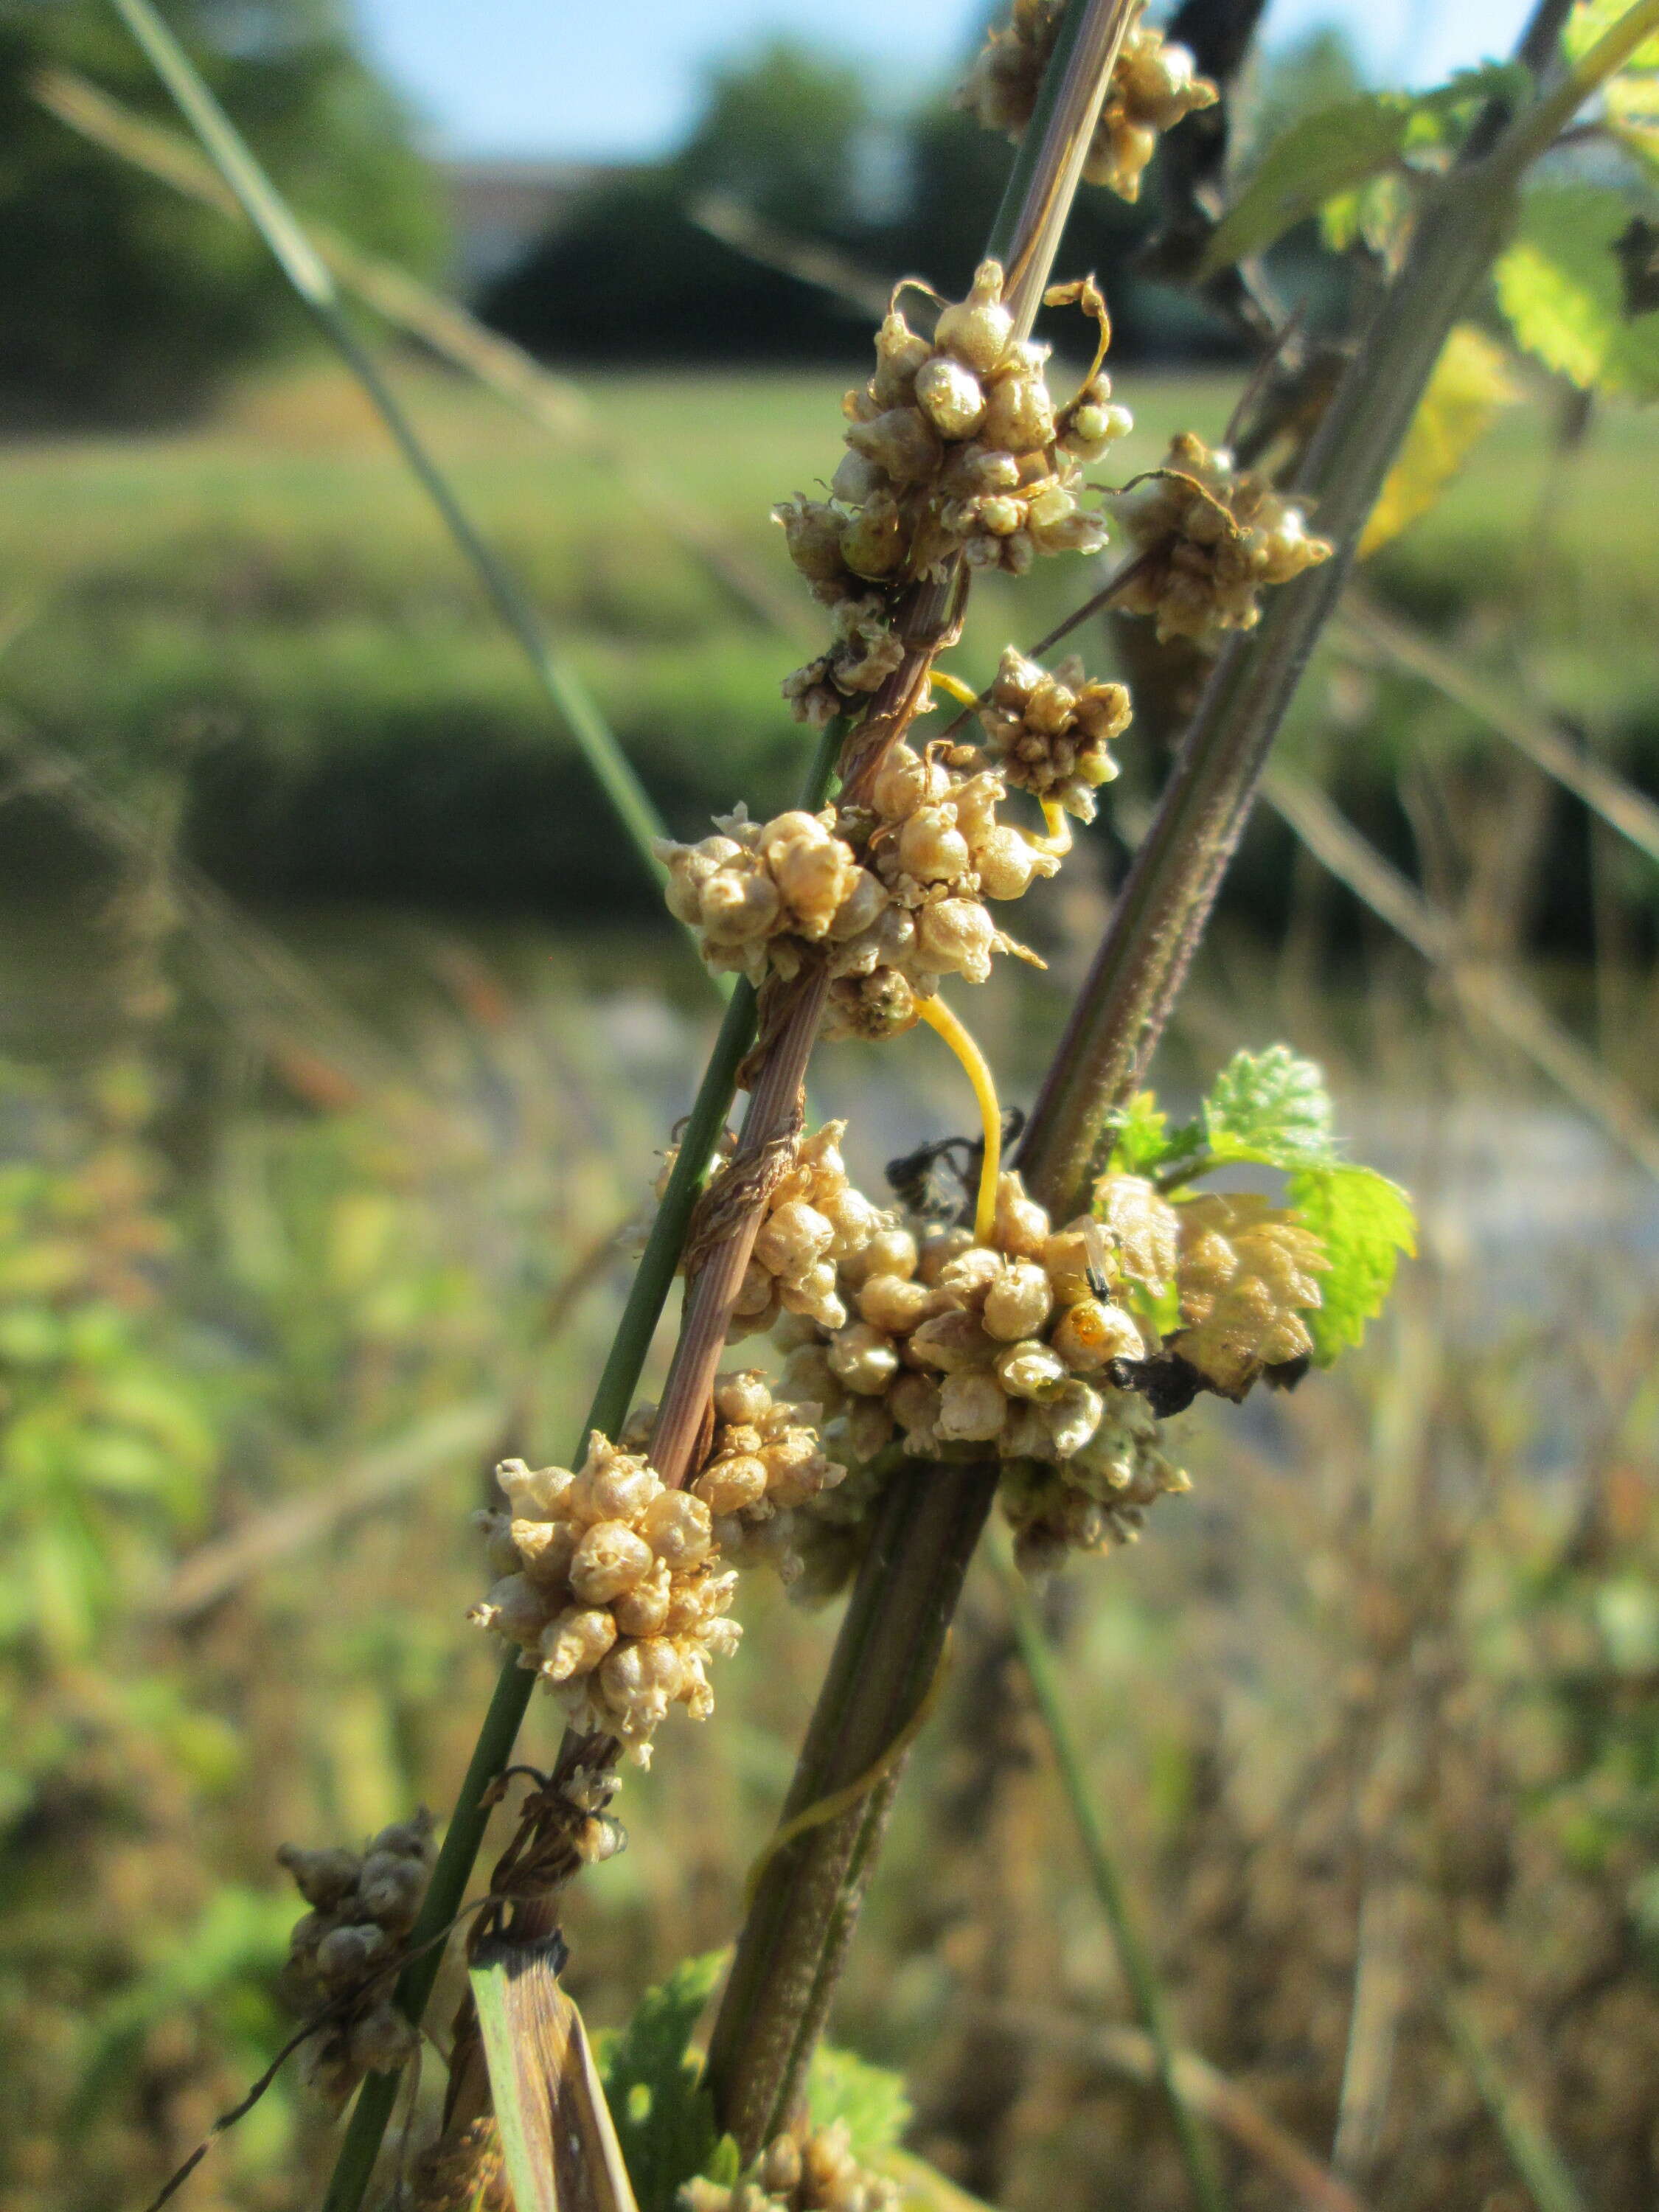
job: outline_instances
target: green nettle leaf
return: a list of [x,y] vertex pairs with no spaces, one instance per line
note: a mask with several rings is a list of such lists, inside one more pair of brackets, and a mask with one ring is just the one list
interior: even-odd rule
[[1286,1194],[1300,1224],[1321,1237],[1331,1266],[1321,1279],[1322,1304],[1304,1316],[1314,1340],[1314,1356],[1320,1366],[1330,1364],[1344,1347],[1362,1342],[1365,1323],[1380,1311],[1394,1280],[1399,1254],[1415,1255],[1415,1216],[1408,1194],[1393,1182],[1364,1167],[1327,1161],[1310,1163],[1290,1176]]
[[690,2036],[726,1966],[727,1954],[722,1951],[682,1961],[662,1984],[647,1991],[627,2027],[602,2039],[599,2054],[601,2078],[641,2212],[673,2212],[678,2190],[689,2179],[729,2161],[715,2126],[712,2098],[702,2084],[702,2060],[690,2048]]
[[1659,312],[1627,314],[1624,284],[1615,248],[1631,224],[1632,204],[1621,192],[1605,187],[1576,183],[1539,187],[1525,196],[1516,239],[1496,264],[1495,281],[1499,301],[1520,345],[1580,387],[1626,392],[1638,398],[1659,397]]
[[1154,1167],[1168,1155],[1170,1138],[1167,1115],[1158,1107],[1155,1093],[1148,1089],[1135,1095],[1121,1115],[1113,1147],[1113,1165],[1127,1172],[1143,1173]]
[[1281,1044],[1259,1053],[1238,1052],[1217,1078],[1206,1104],[1204,1115],[1208,1149],[1219,1158],[1289,1168],[1308,1160],[1330,1158],[1334,1150],[1334,1109],[1322,1070]]
[[914,2113],[902,2078],[897,2073],[870,2063],[849,2051],[820,2045],[812,2059],[807,2086],[807,2106],[811,2124],[816,2130],[844,2120],[854,2154],[865,2163],[873,2163],[897,2145]]
[[[1526,82],[1526,72],[1510,64],[1493,64],[1459,73],[1445,85],[1423,94],[1381,92],[1354,95],[1297,120],[1267,149],[1209,240],[1199,276],[1211,276],[1248,253],[1261,252],[1327,204],[1397,165],[1407,153],[1449,143],[1475,106]],[[1350,220],[1358,221],[1357,203]]]
[[[1561,34],[1562,51],[1568,60],[1577,62],[1631,12],[1636,0],[1578,0],[1568,16]],[[1659,70],[1659,33],[1639,46],[1626,66],[1636,70]]]

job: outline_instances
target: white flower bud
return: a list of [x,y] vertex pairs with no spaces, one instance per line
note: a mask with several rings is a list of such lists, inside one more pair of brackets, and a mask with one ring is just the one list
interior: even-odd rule
[[691,1494],[704,1502],[714,1516],[726,1516],[757,1504],[766,1497],[768,1469],[763,1460],[750,1453],[717,1458],[707,1466],[691,1486]]
[[707,1504],[681,1491],[666,1491],[648,1507],[640,1524],[640,1532],[653,1553],[676,1571],[689,1568],[704,1560],[712,1547],[712,1520]]
[[988,979],[996,932],[989,915],[977,901],[959,897],[950,897],[925,905],[917,916],[918,953],[926,968],[945,973],[957,973],[970,982],[981,983]]
[[772,1408],[774,1401],[771,1390],[761,1370],[750,1369],[723,1372],[716,1376],[713,1395],[716,1415],[725,1422],[758,1423]]
[[890,1335],[906,1334],[933,1310],[934,1293],[914,1280],[893,1274],[869,1275],[856,1294],[856,1306],[864,1321]]
[[470,1609],[468,1618],[478,1626],[492,1630],[509,1641],[526,1645],[534,1642],[552,1610],[548,1595],[521,1573],[503,1577],[493,1584],[484,1599]]
[[539,1642],[542,1673],[550,1681],[557,1682],[590,1674],[617,1641],[617,1623],[608,1607],[568,1607],[543,1630]]
[[1063,1461],[1081,1450],[1091,1438],[1101,1420],[1103,1404],[1099,1394],[1084,1382],[1072,1380],[1042,1409],[1055,1455]]
[[845,1388],[859,1395],[874,1396],[884,1391],[898,1370],[899,1357],[888,1335],[861,1320],[838,1331],[828,1348],[828,1363],[833,1375]]
[[502,1461],[495,1469],[496,1482],[508,1500],[514,1519],[547,1521],[554,1517],[574,1478],[572,1471],[554,1466],[532,1471],[521,1458]]
[[915,399],[943,437],[954,441],[967,438],[976,429],[986,411],[986,398],[978,379],[970,369],[956,361],[939,355],[920,369],[915,380]]
[[973,1314],[954,1310],[924,1322],[912,1333],[904,1349],[910,1361],[949,1373],[987,1364],[996,1347]]
[[756,1237],[754,1258],[771,1273],[787,1280],[801,1276],[828,1255],[835,1238],[834,1225],[821,1213],[803,1200],[791,1200],[769,1215]]
[[982,1310],[983,1325],[992,1336],[1006,1342],[1036,1334],[1046,1322],[1052,1306],[1052,1292],[1047,1274],[1041,1267],[1026,1260],[1006,1264],[1000,1274],[987,1291]]
[[[631,1528],[620,1522],[600,1522],[586,1530],[572,1558],[568,1579],[573,1594],[588,1604],[599,1606],[636,1584],[651,1568],[653,1547]],[[667,1501],[660,1498],[652,1512]]]
[[1011,1344],[997,1356],[994,1370],[1008,1395],[1026,1399],[1043,1399],[1067,1380],[1067,1365],[1059,1352],[1049,1346],[1031,1340]]
[[1053,1332],[1052,1343],[1074,1371],[1093,1371],[1116,1358],[1140,1359],[1146,1356],[1146,1346],[1133,1316],[1121,1309],[1088,1297],[1065,1310]]
[[610,1610],[618,1634],[636,1637],[653,1635],[660,1631],[667,1618],[672,1597],[672,1577],[667,1561],[659,1559],[641,1581],[611,1601]]
[[940,1388],[939,1410],[935,1425],[939,1437],[945,1441],[988,1442],[1000,1435],[1006,1418],[1007,1402],[994,1375],[986,1370],[975,1368],[947,1373]]
[[1004,272],[995,261],[986,261],[977,270],[968,301],[947,306],[939,317],[935,330],[935,344],[940,350],[951,353],[981,376],[997,367],[1012,340],[1013,319],[1011,312],[1000,304]]

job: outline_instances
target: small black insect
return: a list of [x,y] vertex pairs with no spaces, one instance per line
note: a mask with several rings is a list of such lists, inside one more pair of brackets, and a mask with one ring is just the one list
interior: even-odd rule
[[[885,1180],[908,1212],[923,1220],[957,1221],[973,1204],[984,1153],[983,1139],[957,1136],[925,1144],[886,1164]],[[1012,1107],[1004,1113],[1002,1135],[1005,1152],[1013,1146],[1024,1127],[1024,1110]]]

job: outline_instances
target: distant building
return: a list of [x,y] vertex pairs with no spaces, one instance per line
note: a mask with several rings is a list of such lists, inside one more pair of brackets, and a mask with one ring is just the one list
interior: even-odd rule
[[447,196],[455,244],[450,283],[459,295],[466,300],[520,260],[530,246],[556,225],[590,186],[619,173],[611,165],[547,160],[446,160],[436,164]]

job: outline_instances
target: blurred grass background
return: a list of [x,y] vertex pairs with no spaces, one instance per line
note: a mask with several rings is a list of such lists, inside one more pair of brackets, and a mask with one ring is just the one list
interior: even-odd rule
[[[468,1750],[494,1657],[461,1618],[483,1575],[467,1517],[502,1451],[562,1456],[625,1280],[622,1232],[688,1097],[713,1004],[509,647],[353,390],[305,358],[240,385],[188,428],[82,433],[0,446],[0,2206],[7,2212],[140,2204],[281,2043],[271,1989],[295,1906],[271,1854],[281,1840],[356,1839],[420,1797],[442,1808]],[[1360,1356],[1247,1419],[1189,1417],[1193,1495],[1123,1559],[1074,1571],[1050,1596],[1090,1765],[1184,2040],[1381,2212],[1521,2211],[1534,2199],[1445,2006],[1464,2002],[1517,2109],[1549,2132],[1589,2205],[1639,2212],[1659,2185],[1659,1194],[1595,1119],[1464,1018],[1467,1009],[1264,812],[1251,834],[1158,1076],[1174,1098],[1237,1046],[1285,1035],[1328,1066],[1358,1154],[1418,1193],[1425,1240]],[[836,2032],[908,2073],[914,2142],[968,2188],[1010,2209],[1188,2201],[1158,2100],[1125,2057],[1130,2015],[1013,1660],[994,1580],[975,1585],[840,2003]],[[1535,990],[1638,1108],[1659,1105],[1655,871],[1462,709],[1331,650],[1312,672],[1285,756],[1452,918],[1465,953]],[[603,471],[430,369],[399,365],[422,425],[589,680],[674,826],[783,798],[801,752],[776,697],[794,654],[664,537]],[[1635,412],[1598,410],[1586,436],[1551,391],[1507,413],[1437,510],[1376,564],[1370,588],[1488,680],[1651,793],[1659,787],[1659,663],[1651,643],[1658,429]],[[655,1771],[625,1794],[631,1848],[580,1886],[570,1984],[597,2025],[625,2015],[647,1975],[720,1943],[771,1823],[833,1628],[764,1590],[708,1729],[671,1729]],[[629,375],[591,384],[599,421],[788,586],[769,503],[828,470],[844,378],[823,371]],[[1049,973],[979,994],[975,1025],[1018,1101],[1064,1013],[1162,764],[1129,738],[1117,815],[1030,904]],[[866,1188],[906,1145],[962,1127],[960,1084],[933,1041],[823,1055],[814,1081]],[[282,2081],[191,2182],[191,2202],[283,2212],[316,2201],[330,2130]],[[1225,422],[1238,377],[1141,369],[1121,383],[1138,428],[1114,475]],[[986,592],[959,665],[982,679],[1005,636],[1045,627],[1075,580]],[[1289,2201],[1280,2172],[1229,2136],[1230,2179],[1244,2212]]]

